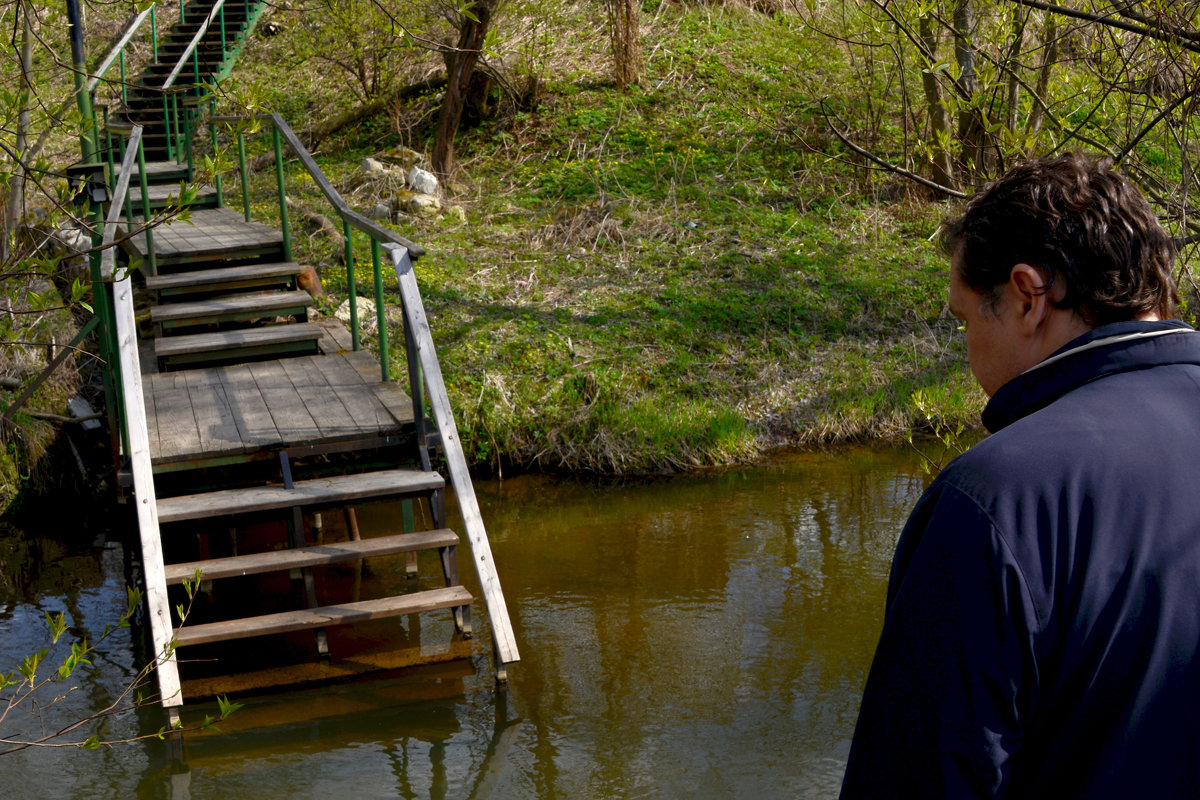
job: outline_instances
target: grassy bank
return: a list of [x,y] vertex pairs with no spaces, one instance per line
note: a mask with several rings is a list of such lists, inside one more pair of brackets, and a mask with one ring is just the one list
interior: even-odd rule
[[[945,263],[928,240],[948,208],[919,197],[903,184],[842,160],[816,109],[815,80],[837,80],[841,57],[835,44],[785,17],[703,6],[659,8],[644,24],[646,66],[642,86],[621,94],[609,81],[602,32],[581,8],[568,7],[542,51],[542,102],[535,112],[510,112],[459,135],[462,170],[445,201],[464,207],[467,221],[405,219],[396,227],[429,250],[417,271],[464,440],[477,466],[613,473],[659,471],[748,460],[765,447],[900,435],[927,422],[915,392],[947,422],[973,421],[983,400],[966,369],[962,344],[944,307]],[[337,186],[346,187],[361,158],[399,144],[429,149],[436,96],[409,102],[321,146],[317,157]],[[284,105],[297,129],[334,110],[328,82],[290,67],[285,97],[274,49],[287,47],[287,17],[282,35],[257,44],[230,87],[260,95],[263,106]],[[315,236],[300,253],[321,268],[330,309],[340,302],[346,281],[327,241]],[[320,206],[312,187],[293,177],[289,189],[300,202]]]

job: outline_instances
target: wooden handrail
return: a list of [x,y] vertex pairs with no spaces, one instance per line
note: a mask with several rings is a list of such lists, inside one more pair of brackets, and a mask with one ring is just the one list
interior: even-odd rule
[[[386,243],[399,283],[403,313],[416,350],[429,394],[429,399],[444,449],[450,479],[456,496],[491,623],[498,665],[519,661],[519,653],[493,558],[452,411],[412,264],[407,248]],[[411,388],[414,395],[421,390],[418,385]]]
[[211,24],[223,7],[225,0],[217,0],[207,18],[197,31],[167,79],[160,88],[165,91],[171,88],[188,59],[193,53]]
[[301,163],[311,175],[322,193],[338,213],[341,218],[353,228],[383,242],[398,245],[407,249],[414,260],[426,254],[424,248],[389,229],[352,210],[333,186],[291,128],[278,113],[272,113],[259,117],[271,121],[285,138]]
[[[162,705],[168,709],[181,706],[183,701],[177,662],[172,645],[173,633],[170,605],[166,592],[165,569],[151,461],[149,438],[138,353],[131,277],[128,273],[112,284],[121,382],[124,401],[127,452],[131,462],[144,573],[157,680]],[[114,276],[115,252],[114,241],[125,198],[141,145],[142,126],[135,126],[129,140],[104,228],[102,243],[101,272],[108,281]]]
[[126,32],[114,46],[108,55],[96,69],[96,73],[89,81],[87,85],[87,92],[93,92],[107,71],[117,59],[124,48],[129,42],[137,30],[151,14],[154,8],[153,4],[135,18]]

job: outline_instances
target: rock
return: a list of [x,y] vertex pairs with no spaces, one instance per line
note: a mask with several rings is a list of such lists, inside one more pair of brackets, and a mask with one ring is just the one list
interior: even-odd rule
[[[373,333],[377,330],[377,319],[375,303],[370,299],[359,296],[356,302],[360,332]],[[350,302],[347,298],[336,310],[334,316],[349,326],[351,320],[350,313]]]
[[441,204],[439,199],[435,196],[427,194],[415,194],[407,203],[406,210],[410,213],[420,217],[431,218],[437,216],[441,209]]
[[368,214],[368,217],[375,220],[386,221],[390,220],[392,212],[391,206],[385,203],[376,203]]
[[461,224],[465,224],[467,221],[467,216],[464,208],[459,205],[454,205],[447,208],[446,215],[450,221]]
[[360,164],[360,168],[365,172],[370,173],[382,173],[387,169],[381,161],[368,157],[363,159]]
[[406,182],[409,188],[417,194],[433,195],[437,193],[439,184],[435,175],[423,169],[414,166],[408,174]]
[[416,167],[425,166],[428,162],[424,154],[403,146],[397,146],[377,154],[379,159],[386,162],[400,167],[406,172]]

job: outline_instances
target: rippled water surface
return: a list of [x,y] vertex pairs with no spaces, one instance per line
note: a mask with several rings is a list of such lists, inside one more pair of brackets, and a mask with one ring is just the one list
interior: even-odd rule
[[[157,740],[93,752],[29,750],[0,757],[0,797],[209,798],[345,797],[520,798],[715,798],[826,797],[836,795],[866,671],[879,629],[887,567],[902,521],[927,480],[913,455],[899,450],[840,450],[832,453],[788,455],[749,469],[607,486],[528,477],[477,487],[522,654],[505,692],[495,692],[488,656],[415,669],[400,677],[254,697],[215,734],[188,737],[184,764],[173,763]],[[0,659],[7,671],[13,659],[40,646],[43,610],[64,611],[77,630],[95,635],[121,612],[124,598],[121,546],[73,531],[0,530]],[[91,672],[45,723],[104,705],[129,680],[136,658],[128,631],[105,642]],[[116,739],[158,730],[162,715],[152,710],[110,721],[102,734]],[[366,528],[398,525],[398,514],[384,506],[362,516]],[[480,639],[487,643],[486,619],[479,619]],[[426,624],[428,636],[440,636],[438,624]]]

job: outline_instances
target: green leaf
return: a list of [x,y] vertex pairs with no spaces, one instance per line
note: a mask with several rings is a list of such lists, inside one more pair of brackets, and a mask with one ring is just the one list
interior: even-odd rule
[[227,696],[218,696],[217,699],[219,710],[219,718],[224,719],[236,711],[244,707],[244,704],[229,701]]
[[34,684],[36,677],[36,671],[41,662],[47,654],[48,650],[42,649],[25,657],[18,671],[24,680],[30,684]]
[[67,627],[64,613],[60,612],[56,615],[52,616],[48,610],[44,612],[46,621],[50,630],[52,644],[56,644],[58,640],[65,631]]

